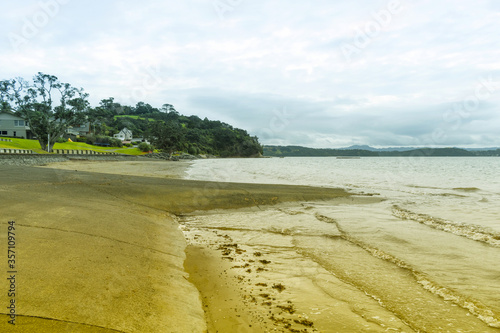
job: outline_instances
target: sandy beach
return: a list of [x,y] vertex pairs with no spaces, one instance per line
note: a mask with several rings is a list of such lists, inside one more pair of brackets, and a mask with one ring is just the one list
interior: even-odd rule
[[[229,232],[191,227],[188,222],[194,217],[228,210],[264,212],[271,208],[285,209],[289,203],[328,200],[355,200],[342,190],[310,187],[201,182],[178,179],[189,164],[182,162],[135,161],[131,162],[96,162],[72,161],[43,167],[0,166],[2,212],[0,224],[0,247],[7,251],[9,222],[15,226],[15,284],[15,297],[8,297],[9,281],[2,279],[0,331],[11,332],[206,332],[323,331],[322,325],[302,315],[300,309],[307,297],[302,292],[315,290],[307,287],[306,271],[293,281],[284,279],[271,253],[260,253],[233,239]],[[11,325],[7,306],[15,298],[15,326]],[[3,270],[7,278],[7,258],[4,259]],[[303,269],[311,269],[308,262]]]

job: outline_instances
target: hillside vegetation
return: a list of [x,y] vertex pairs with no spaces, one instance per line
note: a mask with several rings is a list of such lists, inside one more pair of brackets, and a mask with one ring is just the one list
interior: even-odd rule
[[[91,150],[101,152],[114,152],[135,155],[146,154],[137,148],[122,147],[120,140],[108,139],[125,127],[132,131],[134,138],[145,138],[154,144],[144,151],[159,149],[171,153],[178,151],[195,155],[206,154],[224,157],[244,157],[257,156],[263,154],[263,148],[260,144],[257,137],[252,137],[244,130],[232,126],[223,122],[199,118],[198,116],[185,116],[178,113],[172,106],[167,104],[161,109],[154,108],[148,104],[140,102],[134,107],[121,105],[112,99],[102,100],[99,107],[91,108],[85,113],[90,123],[90,127],[92,134],[85,137],[78,138],[78,142],[56,142],[52,149]],[[38,140],[27,140],[12,138],[12,142],[0,142],[0,148],[23,149],[30,149],[37,153],[47,153],[42,149]],[[107,148],[98,146],[93,143],[110,143],[113,147]]]
[[[88,93],[82,88],[77,88],[68,83],[61,82],[56,76],[39,72],[30,81],[19,77],[0,81],[0,112],[17,116],[29,123],[30,136],[37,139],[41,149],[48,152],[57,149],[56,142],[63,143],[68,136],[78,141],[97,146],[123,147],[123,142],[114,136],[126,127],[132,134],[134,138],[147,139],[153,144],[141,143],[140,150],[146,152],[158,149],[171,154],[175,152],[186,152],[194,155],[207,154],[224,157],[248,157],[261,155],[263,151],[257,137],[251,136],[244,130],[216,120],[202,119],[195,115],[187,116],[179,114],[171,104],[165,104],[159,109],[140,101],[133,107],[114,102],[114,98],[103,99],[96,108],[90,105]],[[99,149],[80,146],[81,149]],[[130,140],[130,132],[125,136]],[[76,132],[69,134],[72,128]]]
[[125,127],[133,132],[134,137],[144,137],[149,139],[155,147],[171,153],[175,151],[183,151],[194,155],[199,154],[209,154],[224,157],[243,157],[256,156],[263,153],[263,149],[256,136],[250,136],[246,131],[217,120],[202,119],[195,115],[189,116],[181,115],[171,104],[164,104],[162,108],[158,109],[140,101],[135,107],[121,105],[110,98],[101,102],[99,107],[94,108],[89,111],[89,119],[96,134],[112,136]]

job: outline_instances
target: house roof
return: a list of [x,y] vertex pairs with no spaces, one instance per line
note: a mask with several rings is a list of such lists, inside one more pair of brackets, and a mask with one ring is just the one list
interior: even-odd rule
[[0,118],[12,120],[26,120],[23,118],[18,116],[11,112],[4,111],[0,111]]
[[0,114],[4,114],[12,116],[20,119],[24,119],[24,118],[17,116],[14,112],[10,111],[2,110],[1,109]]

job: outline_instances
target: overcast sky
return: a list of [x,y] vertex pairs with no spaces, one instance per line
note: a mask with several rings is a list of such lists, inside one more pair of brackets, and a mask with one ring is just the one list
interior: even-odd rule
[[104,98],[113,97],[122,104],[134,105],[140,100],[159,108],[166,103],[173,104],[180,113],[224,121],[258,136],[264,144],[298,145],[335,148],[358,144],[377,146],[419,146],[500,147],[500,1],[471,0],[308,0],[185,0],[179,1],[161,0],[72,0],[4,1],[0,17],[0,80],[20,76],[29,79],[39,71],[57,76],[60,80],[85,89],[90,95],[90,102],[95,106]]

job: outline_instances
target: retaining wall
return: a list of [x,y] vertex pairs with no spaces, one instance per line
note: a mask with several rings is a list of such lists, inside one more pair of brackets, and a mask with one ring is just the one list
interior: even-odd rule
[[71,160],[81,160],[104,161],[119,161],[136,160],[141,159],[141,157],[125,155],[113,155],[109,154],[91,155],[75,155],[53,154],[0,154],[0,165],[43,165],[58,162],[63,162]]
[[113,152],[109,153],[105,152],[100,152],[89,150],[75,150],[59,149],[55,149],[54,148],[53,153],[60,154],[80,155],[120,155],[118,154]]
[[0,148],[0,154],[32,154],[35,153],[31,150],[18,149]]

